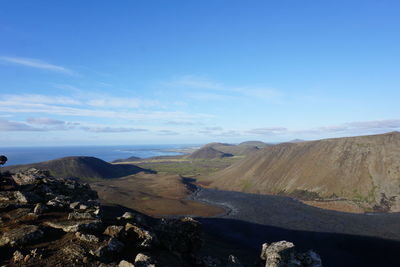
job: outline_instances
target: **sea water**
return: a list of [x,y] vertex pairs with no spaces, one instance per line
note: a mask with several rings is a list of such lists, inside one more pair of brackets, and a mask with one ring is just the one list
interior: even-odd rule
[[173,151],[190,147],[192,145],[128,145],[124,146],[120,146],[79,146],[57,147],[0,147],[0,155],[6,155],[8,159],[7,165],[26,164],[40,162],[68,156],[90,156],[99,158],[105,161],[110,161],[127,158],[133,156],[142,158],[146,158],[158,156],[170,156],[179,155],[183,153]]

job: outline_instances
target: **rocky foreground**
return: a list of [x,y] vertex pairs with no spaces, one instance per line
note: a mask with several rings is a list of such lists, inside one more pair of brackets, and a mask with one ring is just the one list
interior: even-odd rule
[[[97,193],[87,185],[74,180],[51,177],[48,172],[32,169],[20,173],[1,176],[0,205],[0,264],[8,266],[116,266],[125,267],[134,266],[139,267],[162,266],[218,266],[236,267],[243,266],[238,258],[231,254],[227,259],[212,257],[199,253],[202,246],[207,246],[204,242],[200,223],[189,217],[170,219],[155,219],[136,212],[125,212],[122,216],[114,217],[105,214],[98,200]],[[314,251],[300,252],[295,250],[293,243],[281,241],[270,244],[264,244],[261,250],[261,257],[255,266],[322,266],[320,257]]]

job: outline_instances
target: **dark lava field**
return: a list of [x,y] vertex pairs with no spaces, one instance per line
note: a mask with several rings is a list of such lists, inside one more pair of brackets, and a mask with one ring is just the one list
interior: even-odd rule
[[268,243],[283,240],[292,241],[299,249],[312,249],[321,255],[324,266],[399,266],[398,252],[400,251],[400,213],[390,213],[356,214],[331,211],[308,206],[296,200],[282,196],[260,195],[210,189],[198,188],[191,197],[195,200],[221,206],[226,209],[226,213],[212,218],[197,218],[203,223],[205,232],[215,240],[224,241],[217,247],[234,246],[239,251],[246,251],[249,258],[255,257],[259,254],[262,243]]

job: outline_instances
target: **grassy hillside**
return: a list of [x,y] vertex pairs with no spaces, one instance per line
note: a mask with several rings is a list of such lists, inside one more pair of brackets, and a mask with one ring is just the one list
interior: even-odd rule
[[49,170],[52,175],[63,178],[79,178],[85,180],[112,178],[122,177],[140,172],[146,170],[134,165],[125,165],[111,164],[97,158],[91,157],[68,157],[32,164],[9,166],[3,169],[13,172],[31,168]]
[[385,210],[400,211],[400,133],[394,132],[389,134],[331,139],[297,143],[286,143],[264,148],[257,152],[250,155],[227,168],[210,176],[212,186],[221,189],[266,194],[285,194],[307,199],[330,199],[344,198],[361,203],[370,208]]
[[142,159],[140,157],[132,156],[124,159],[118,159],[111,162],[113,163],[128,162],[137,161]]
[[196,179],[200,179],[205,177],[210,174],[225,168],[229,166],[233,163],[241,159],[243,157],[238,157],[229,157],[217,159],[173,159],[168,160],[166,159],[163,160],[149,159],[136,163],[140,167],[156,171],[160,173],[177,174],[186,177],[195,177]]

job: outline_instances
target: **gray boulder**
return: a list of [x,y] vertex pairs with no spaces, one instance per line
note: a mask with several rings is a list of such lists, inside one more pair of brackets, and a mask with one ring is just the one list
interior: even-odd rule
[[137,244],[138,247],[143,248],[151,248],[151,247],[156,245],[159,243],[157,238],[155,234],[151,232],[132,224],[128,223],[125,226],[125,232],[126,230],[128,240],[133,242]]
[[233,255],[230,255],[228,258],[228,262],[226,266],[227,267],[243,267],[243,265],[242,265],[237,257]]
[[92,230],[95,231],[101,228],[102,224],[103,223],[99,220],[82,220],[78,221],[51,221],[45,222],[45,225],[57,229],[61,229],[65,232],[75,232],[88,230],[88,231]]
[[118,267],[134,267],[136,266],[131,263],[127,261],[123,260],[119,263]]
[[90,234],[85,234],[80,232],[76,232],[75,235],[77,238],[81,240],[86,242],[97,243],[100,241],[98,237],[94,235]]
[[68,214],[68,220],[78,220],[93,219],[97,219],[98,217],[98,216],[92,213],[88,212],[73,212]]
[[18,185],[23,185],[34,184],[49,176],[49,172],[32,168],[22,172],[17,173],[13,175],[11,176]]
[[123,226],[111,225],[105,229],[105,230],[103,234],[110,236],[110,237],[121,238],[124,236],[124,228]]
[[24,259],[24,255],[18,250],[16,250],[13,254],[12,260],[16,263],[17,263],[23,260]]
[[124,244],[117,239],[115,238],[111,238],[107,243],[107,244],[101,246],[95,251],[91,251],[90,253],[95,256],[100,257],[98,258],[105,259],[112,258],[121,253],[124,247]]
[[35,206],[34,210],[34,214],[39,215],[44,213],[48,210],[47,206],[41,203],[37,203]]
[[280,241],[269,244],[265,243],[262,245],[262,249],[260,257],[266,261],[266,267],[322,267],[321,259],[318,254],[312,251],[302,252],[297,252],[293,243],[286,241]]
[[145,254],[142,253],[138,253],[135,259],[134,266],[137,267],[155,267],[155,261],[149,256]]

